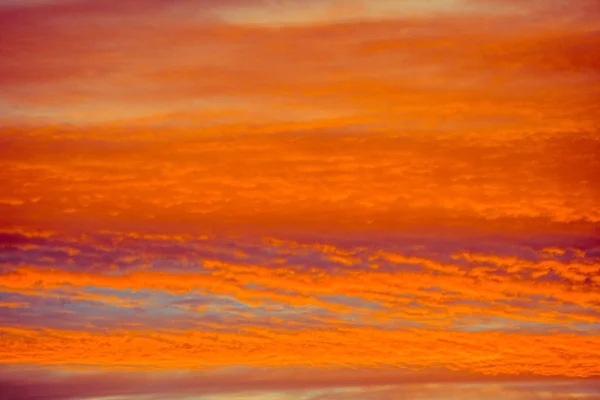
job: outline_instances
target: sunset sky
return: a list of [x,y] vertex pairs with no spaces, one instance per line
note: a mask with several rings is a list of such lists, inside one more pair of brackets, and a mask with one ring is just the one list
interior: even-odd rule
[[0,400],[600,400],[600,0],[0,0]]

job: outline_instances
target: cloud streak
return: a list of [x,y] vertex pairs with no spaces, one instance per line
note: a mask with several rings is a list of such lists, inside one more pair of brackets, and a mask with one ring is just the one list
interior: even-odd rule
[[[71,373],[60,376],[41,369],[35,379],[29,379],[27,385],[6,382],[16,382],[28,375],[21,371],[4,371],[2,377],[6,383],[2,383],[3,391],[20,400],[34,399],[51,400],[75,399],[91,395],[96,397],[117,395],[125,397],[147,395],[173,396],[177,395],[210,396],[215,399],[238,393],[250,397],[254,394],[269,391],[279,392],[284,396],[306,399],[336,398],[341,395],[351,398],[355,396],[369,396],[373,398],[395,394],[402,394],[411,398],[421,398],[425,394],[439,394],[442,390],[433,388],[431,384],[441,385],[444,390],[457,394],[472,395],[491,385],[495,386],[492,393],[498,395],[520,394],[537,386],[549,384],[556,395],[581,392],[597,389],[598,383],[594,380],[586,382],[574,379],[555,382],[538,378],[525,377],[510,381],[505,377],[487,377],[478,375],[453,373],[436,370],[424,372],[408,372],[353,370],[340,369],[325,371],[303,368],[272,369],[266,368],[251,372],[247,370],[235,371],[222,370],[213,372],[168,374],[157,373],[131,374],[124,379],[113,373]],[[332,394],[313,394],[325,390],[338,390]],[[592,400],[594,396],[584,396],[585,400]]]
[[127,400],[259,398],[317,400],[354,399],[599,399],[600,331],[600,194],[599,69],[600,11],[595,0],[523,1],[504,0],[360,1],[179,0],[175,1],[0,1],[0,391],[13,400],[91,400],[109,396]]

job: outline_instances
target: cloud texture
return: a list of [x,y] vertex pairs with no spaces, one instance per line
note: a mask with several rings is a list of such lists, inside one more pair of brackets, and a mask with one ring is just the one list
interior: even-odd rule
[[600,8],[596,0],[520,1],[505,0],[355,1],[180,0],[174,1],[0,0],[0,392],[11,400],[126,399],[373,399],[600,399],[600,56]]

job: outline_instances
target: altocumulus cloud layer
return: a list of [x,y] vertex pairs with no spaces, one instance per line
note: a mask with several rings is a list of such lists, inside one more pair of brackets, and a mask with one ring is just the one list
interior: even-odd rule
[[600,56],[600,4],[595,0],[522,1],[504,0],[305,0],[178,0],[172,1],[0,0],[0,398],[12,400],[279,399],[283,400],[390,399],[600,399]]

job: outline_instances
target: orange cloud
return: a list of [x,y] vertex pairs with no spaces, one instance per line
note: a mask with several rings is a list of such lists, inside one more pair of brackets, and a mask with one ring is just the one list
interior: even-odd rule
[[[108,25],[88,25],[84,19],[70,19],[64,28],[30,24],[31,29],[18,28],[18,35],[29,38],[27,47],[14,40],[8,62],[1,69],[10,102],[33,108],[30,114],[40,114],[39,107],[51,107],[55,118],[60,115],[83,122],[124,121],[135,124],[159,123],[197,127],[214,132],[241,130],[259,119],[273,123],[306,120],[320,127],[338,119],[349,123],[383,123],[393,129],[461,131],[474,129],[481,132],[512,131],[556,131],[592,129],[598,124],[595,113],[598,85],[593,73],[597,64],[592,51],[596,41],[592,27],[575,25],[569,21],[549,24],[532,23],[531,15],[491,14],[469,9],[467,14],[403,16],[390,20],[363,20],[334,24],[305,24],[277,29],[261,26],[213,24],[199,26],[197,18],[187,17],[173,22],[156,16]],[[46,74],[37,74],[34,68],[20,68],[24,64],[42,63],[46,66]],[[71,43],[78,43],[78,51],[73,53]],[[328,45],[322,42],[323,35],[329,38]],[[61,98],[54,95],[60,86]],[[127,108],[119,107],[125,100]]]
[[[209,226],[223,230],[230,226],[263,226],[266,234],[270,226],[325,227],[330,229],[407,230],[432,226],[442,230],[458,225],[484,231],[528,232],[532,231],[592,233],[599,216],[594,206],[600,199],[600,193],[594,186],[594,155],[598,147],[598,135],[582,135],[576,140],[567,135],[542,135],[531,141],[524,139],[483,139],[431,134],[419,136],[382,134],[360,138],[353,134],[324,136],[293,134],[289,136],[257,136],[208,139],[198,143],[189,138],[169,142],[129,141],[119,142],[37,137],[32,143],[15,135],[5,136],[14,152],[8,156],[10,173],[3,182],[4,193],[24,203],[0,205],[4,210],[15,210],[2,217],[4,226],[37,226],[50,230],[72,225],[84,214],[97,229],[120,229],[123,224],[177,226],[184,232],[191,226]],[[73,151],[82,157],[65,159]],[[26,187],[20,185],[24,178],[30,182]],[[108,153],[111,161],[104,161]]]
[[2,362],[47,365],[84,364],[104,367],[117,366],[136,368],[176,368],[193,369],[227,365],[274,366],[311,365],[315,366],[338,365],[358,366],[397,365],[420,367],[442,366],[453,370],[467,370],[491,374],[520,374],[555,375],[581,377],[598,375],[597,359],[600,355],[600,343],[595,336],[585,336],[558,334],[540,335],[495,332],[475,333],[411,329],[392,331],[356,327],[306,331],[244,327],[240,333],[184,331],[174,331],[169,333],[120,331],[103,334],[68,331],[39,331],[2,328]]
[[[121,386],[84,393],[56,375],[41,380],[23,397],[19,380],[31,375],[5,375],[11,368],[35,365],[57,372],[72,368],[182,371],[240,366],[281,371],[281,378],[258,385],[244,374],[223,377],[210,370],[218,383],[198,395],[275,391],[303,390],[304,400],[410,398],[429,400],[449,395],[515,399],[532,394],[509,384],[531,377],[577,377],[588,383],[599,374],[600,261],[599,104],[598,10],[593,0],[525,1],[504,0],[412,1],[287,1],[277,5],[258,0],[49,1],[0,4],[0,35],[4,52],[0,66],[0,359],[0,389],[22,400],[42,394],[49,399],[149,394],[136,378]],[[194,395],[200,387],[183,379],[181,391],[173,391],[174,381],[163,376],[155,395]],[[562,393],[556,382],[550,391],[536,390],[540,397],[595,399],[586,391]],[[342,366],[356,368],[357,387],[323,371]],[[473,381],[499,383],[486,391],[468,386],[458,371],[480,374]],[[314,366],[300,385],[289,388],[298,366]],[[437,373],[429,380],[409,370],[442,367],[455,373]],[[423,385],[398,388],[392,382],[410,376]],[[223,389],[227,379],[240,380],[240,392]],[[432,381],[449,384],[442,389],[429,386]]]
[[[241,260],[236,263],[206,259],[202,260],[203,269],[191,271],[163,271],[143,270],[121,273],[93,273],[20,267],[0,277],[0,287],[5,291],[23,293],[92,287],[122,290],[158,290],[177,294],[188,293],[209,293],[228,296],[249,305],[258,305],[265,302],[282,304],[293,307],[312,306],[343,314],[358,313],[363,322],[414,321],[427,324],[452,325],[451,318],[457,318],[455,323],[472,317],[476,321],[484,316],[547,323],[560,323],[566,326],[579,322],[595,323],[597,319],[599,297],[595,290],[597,284],[587,278],[598,270],[597,261],[565,263],[550,259],[535,262],[508,257],[462,254],[455,256],[455,260],[466,259],[474,264],[467,267],[459,263],[443,262],[432,259],[379,251],[361,257],[349,251],[338,250],[330,245],[303,246],[321,251],[325,259],[338,265],[328,270],[316,268],[306,270],[295,267],[284,259],[284,265],[255,265],[245,263]],[[140,305],[140,301],[120,300],[116,297],[93,294],[77,294],[74,298],[105,301],[116,304]],[[365,305],[326,300],[327,296],[346,296],[351,299],[378,303],[382,308],[374,311]],[[377,266],[385,260],[398,267],[391,271],[379,270]],[[562,280],[546,280],[538,279],[552,271]],[[550,305],[559,306],[571,304],[569,310],[545,309]],[[416,265],[421,271],[404,270],[403,265]],[[331,257],[332,253],[347,254],[340,260]],[[407,309],[407,305],[417,301],[420,307]],[[547,297],[545,301],[531,299],[540,296]],[[497,274],[500,267],[509,274]],[[294,257],[293,252],[283,257]],[[303,248],[293,244],[298,251]]]

